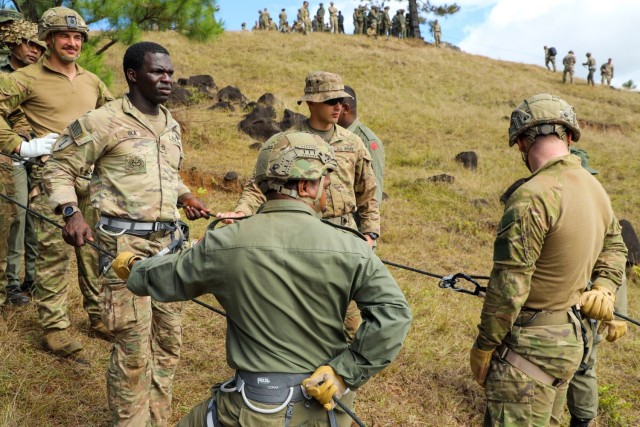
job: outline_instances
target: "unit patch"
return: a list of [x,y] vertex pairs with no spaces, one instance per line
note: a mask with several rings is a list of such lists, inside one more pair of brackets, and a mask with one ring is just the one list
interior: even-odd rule
[[144,155],[126,155],[125,158],[125,173],[130,174],[142,174],[146,173],[146,161]]

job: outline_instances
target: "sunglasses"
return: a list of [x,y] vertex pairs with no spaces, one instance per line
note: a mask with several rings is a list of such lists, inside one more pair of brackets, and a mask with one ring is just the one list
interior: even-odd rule
[[323,102],[323,104],[334,106],[339,103],[340,104],[342,105],[344,102],[344,98],[335,98]]

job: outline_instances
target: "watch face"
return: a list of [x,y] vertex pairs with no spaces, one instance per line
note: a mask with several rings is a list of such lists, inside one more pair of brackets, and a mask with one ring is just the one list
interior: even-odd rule
[[68,216],[72,215],[75,211],[73,207],[74,206],[68,206],[64,208],[63,212],[63,216]]

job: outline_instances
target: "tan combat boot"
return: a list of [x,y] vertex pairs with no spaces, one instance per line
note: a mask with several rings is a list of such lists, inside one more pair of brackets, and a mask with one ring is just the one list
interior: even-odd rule
[[66,330],[56,329],[48,329],[44,331],[42,342],[42,344],[45,350],[62,357],[70,357],[82,350],[82,344],[78,341],[72,338],[70,334]]
[[100,316],[94,315],[90,315],[89,318],[90,324],[89,328],[91,333],[97,337],[110,342],[115,342],[115,336],[111,333],[102,320]]

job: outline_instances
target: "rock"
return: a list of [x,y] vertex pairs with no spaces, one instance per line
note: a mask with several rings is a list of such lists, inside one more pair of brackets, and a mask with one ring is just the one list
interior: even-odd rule
[[177,81],[178,85],[182,86],[186,86],[188,83],[188,79],[184,78],[179,78]]
[[199,86],[198,88],[198,92],[204,94],[207,98],[211,99],[215,99],[216,98],[216,94],[211,92],[206,86]]
[[460,152],[455,156],[455,160],[461,163],[465,168],[473,170],[477,170],[478,157],[476,153],[472,151],[467,151],[465,152]]
[[212,76],[208,75],[196,75],[189,77],[187,84],[191,86],[204,86],[208,88],[217,90],[217,87]]
[[285,109],[284,114],[283,120],[279,124],[281,130],[286,130],[298,123],[303,122],[308,119],[305,115],[298,113],[292,111],[288,109]]
[[453,176],[446,174],[438,174],[440,175],[435,175],[428,178],[428,181],[433,182],[452,183],[456,180]]
[[250,114],[238,124],[238,128],[248,135],[257,140],[261,141],[265,141],[277,133],[282,131],[275,120],[265,117]]
[[484,199],[475,199],[471,201],[473,205],[477,208],[488,207],[489,205],[489,204],[488,200]]
[[191,97],[191,93],[188,89],[178,86],[174,86],[170,95],[169,94],[168,103],[172,105],[185,105],[190,103]]
[[231,103],[227,102],[218,102],[212,106],[207,109],[212,110],[218,110],[235,111],[235,108]]
[[272,107],[276,104],[276,100],[275,96],[271,93],[265,93],[258,99],[257,103],[262,106],[267,106]]
[[249,101],[242,93],[238,88],[232,86],[228,86],[219,90],[217,94],[217,98],[218,102],[226,102],[241,110],[245,108]]
[[224,181],[234,181],[238,179],[238,175],[237,172],[233,171],[229,171],[223,176]]
[[257,143],[252,143],[250,146],[249,144],[249,148],[253,150],[260,150],[263,144],[259,142],[255,142]]

